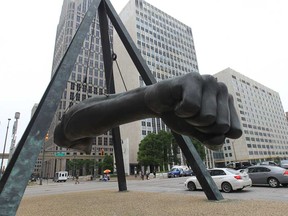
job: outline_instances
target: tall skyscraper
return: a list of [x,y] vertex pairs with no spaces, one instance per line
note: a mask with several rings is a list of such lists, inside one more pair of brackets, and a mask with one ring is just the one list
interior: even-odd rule
[[220,158],[215,159],[215,163],[226,163],[234,161],[248,161],[256,163],[267,160],[274,160],[287,159],[288,155],[288,123],[286,119],[284,110],[278,93],[267,87],[229,68],[228,68],[214,75],[218,81],[224,82],[227,85],[229,93],[233,95],[236,108],[239,115],[243,130],[243,134],[242,137],[236,140],[226,139],[223,149],[224,156],[222,160]]
[[[192,72],[198,73],[198,67],[192,32],[191,28],[157,8],[143,0],[130,0],[121,12],[120,17],[147,64],[157,81],[158,81]],[[149,133],[156,133],[162,130],[168,130],[162,119],[153,118],[126,124],[120,127],[124,154],[129,164],[125,164],[126,173],[133,173],[134,169],[137,164],[137,154],[140,141]],[[129,57],[128,57],[124,47],[117,34],[115,32],[114,37],[114,51],[118,57],[118,62],[121,74],[123,77],[125,85],[122,82],[119,73],[118,67],[114,67],[114,73],[117,92],[126,91],[124,86],[126,86],[128,90],[136,88],[144,85],[143,81],[137,70]]]
[[[65,165],[67,165],[67,160],[80,159],[94,159],[100,162],[104,157],[102,153],[113,156],[113,145],[110,131],[103,135],[97,137],[92,148],[92,153],[89,155],[69,149],[64,149],[57,146],[53,143],[53,135],[54,129],[63,115],[71,106],[95,95],[101,95],[106,93],[103,59],[101,42],[100,37],[99,22],[98,13],[91,24],[90,29],[84,41],[83,46],[80,52],[62,97],[54,119],[49,130],[49,137],[46,145],[47,155],[58,155],[58,157],[48,160],[47,170],[49,170],[50,175],[57,171],[71,169]],[[52,76],[56,70],[58,65],[66,51],[86,12],[92,0],[64,0],[56,35],[53,61]],[[111,24],[109,22],[109,36],[112,44],[113,39],[113,29]],[[83,170],[80,170],[80,175],[85,174]]]

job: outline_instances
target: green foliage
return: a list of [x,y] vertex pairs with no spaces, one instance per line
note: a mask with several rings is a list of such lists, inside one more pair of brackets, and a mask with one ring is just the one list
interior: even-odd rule
[[206,156],[205,151],[204,145],[199,141],[198,140],[191,137],[190,139],[191,139],[193,144],[197,151],[201,159],[204,160],[205,156]]
[[156,166],[164,167],[165,170],[167,170],[169,164],[175,163],[179,163],[179,159],[177,157],[178,150],[178,146],[175,142],[173,137],[171,133],[163,131],[161,131],[157,134],[153,133],[149,134],[140,142],[138,154],[138,158],[137,158],[140,165],[147,166]]
[[[164,168],[164,170],[168,170],[168,164],[172,165],[173,164],[180,164],[180,160],[178,156],[179,152],[179,148],[173,136],[170,132],[161,131],[157,134],[153,133],[149,134],[140,142],[139,147],[138,155],[137,159],[140,165],[147,167],[148,166],[160,166],[160,168]],[[205,158],[205,149],[203,144],[197,140],[193,138],[191,138],[193,144],[202,160]]]
[[148,135],[140,142],[138,154],[138,162],[142,165],[147,166],[154,165],[156,166],[160,165],[163,157],[162,144],[161,140],[159,138],[156,134],[152,133]]
[[76,171],[85,168],[88,175],[93,173],[94,164],[94,160],[90,160],[86,159],[87,160],[76,159],[72,159],[74,160],[67,160],[66,163],[67,171],[72,170],[73,175],[75,175]]

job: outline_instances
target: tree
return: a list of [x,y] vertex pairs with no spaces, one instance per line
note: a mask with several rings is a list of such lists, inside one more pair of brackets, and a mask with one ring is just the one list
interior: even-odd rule
[[149,166],[155,167],[159,166],[165,170],[169,169],[168,168],[168,164],[172,165],[173,163],[175,164],[179,163],[179,159],[177,158],[178,150],[178,146],[175,141],[171,133],[165,131],[161,131],[157,134],[153,133],[149,134],[141,141],[139,145],[138,158],[137,158],[140,165],[142,165],[146,167]]
[[205,156],[206,156],[205,152],[205,148],[203,144],[201,142],[194,138],[190,137],[191,140],[199,155],[202,160],[204,160]]
[[175,145],[172,143],[175,143],[175,141],[172,134],[169,132],[164,131],[160,131],[157,135],[157,137],[161,142],[162,147],[163,151],[163,160],[162,164],[164,168],[164,170],[167,170],[168,168],[168,164],[172,165],[174,162],[174,164],[176,163],[177,165],[178,161],[177,155],[178,153],[178,147],[177,145],[175,149]]
[[[93,173],[94,161],[95,160],[90,160],[74,159],[72,160],[67,160],[66,163],[67,171],[72,171],[72,175],[74,176],[78,173],[79,175],[84,174],[91,174]],[[85,168],[85,173],[84,171]]]
[[85,159],[87,160],[84,160],[84,164],[86,172],[87,175],[91,175],[93,173],[94,167],[94,160],[89,159]]
[[158,135],[154,133],[150,133],[152,134],[148,134],[143,140],[142,139],[139,145],[138,158],[137,158],[139,163],[144,166],[146,167],[151,165],[155,166],[159,166],[163,160],[163,152],[161,140],[156,136]]
[[[164,170],[168,170],[168,164],[171,166],[175,164],[180,164],[180,160],[178,154],[179,147],[174,138],[171,132],[161,131],[157,134],[153,133],[149,134],[140,142],[139,147],[138,155],[137,159],[140,165],[147,167],[147,166],[151,166],[155,167],[160,166]],[[199,141],[191,137],[192,142],[202,160],[205,158],[205,149],[203,144]]]

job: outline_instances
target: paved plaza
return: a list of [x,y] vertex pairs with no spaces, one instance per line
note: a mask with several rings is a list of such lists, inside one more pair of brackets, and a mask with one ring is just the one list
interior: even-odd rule
[[[288,203],[280,201],[258,200],[225,199],[222,201],[208,201],[204,194],[198,195],[191,193],[182,194],[178,193],[176,189],[166,190],[162,190],[160,185],[156,193],[139,186],[137,190],[135,186],[145,184],[149,185],[152,181],[161,181],[161,179],[153,179],[143,182],[142,180],[128,179],[127,182],[128,188],[128,192],[119,192],[116,180],[109,182],[85,182],[83,181],[76,185],[72,181],[60,184],[43,182],[43,185],[32,185],[28,186],[17,212],[17,216],[32,216],[36,215],[47,216],[63,215],[76,216],[80,215],[83,216],[103,215],[112,216],[142,216],[155,215],[159,216],[176,215],[223,215],[232,216],[236,215],[271,216],[269,215],[281,216],[286,215],[287,211]],[[178,190],[184,191],[181,184]]]

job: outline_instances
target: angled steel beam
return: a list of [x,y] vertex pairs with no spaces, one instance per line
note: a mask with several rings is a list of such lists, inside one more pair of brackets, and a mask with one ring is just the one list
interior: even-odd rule
[[45,135],[48,130],[59,103],[69,77],[82,46],[86,36],[101,0],[94,0],[88,10],[74,37],[69,46],[58,67],[45,92],[41,100],[35,113],[29,123],[8,165],[6,170],[1,179],[0,184],[0,207],[1,215],[11,216],[15,215],[21,200],[39,154],[42,148]]
[[[191,165],[206,195],[209,200],[222,200],[223,198],[222,194],[219,191],[215,183],[208,172],[191,141],[188,137],[173,133],[174,136],[186,158]],[[156,83],[156,81],[151,72],[145,61],[142,57],[132,38],[130,36],[124,25],[109,0],[105,0],[107,13],[122,42],[139,72],[143,79],[146,85],[150,85]]]
[[[108,19],[107,16],[104,2],[102,1],[98,9],[99,22],[100,28],[101,38],[103,57],[105,72],[105,76],[107,91],[108,94],[115,94],[115,86],[113,72],[113,64],[112,55],[109,37]],[[117,172],[117,178],[119,191],[127,191],[127,187],[125,173],[123,157],[121,138],[120,131],[120,127],[115,127],[117,128],[112,128],[112,134],[113,142]]]

